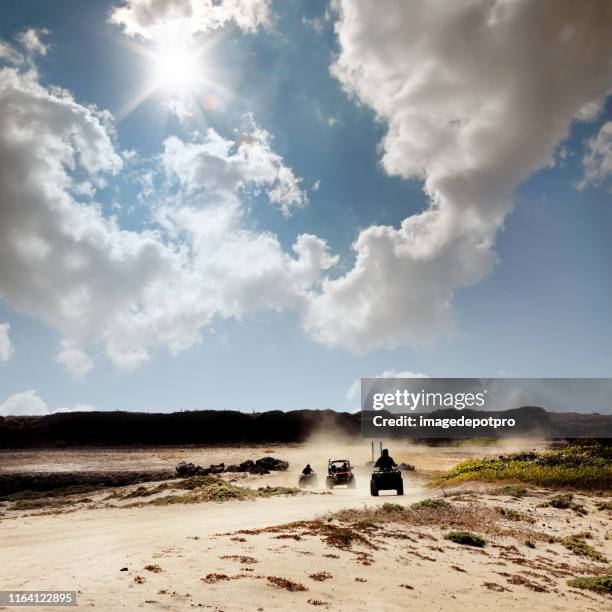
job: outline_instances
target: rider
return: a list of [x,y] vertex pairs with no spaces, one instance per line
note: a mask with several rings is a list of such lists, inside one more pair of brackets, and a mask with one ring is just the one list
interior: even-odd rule
[[375,464],[375,467],[385,470],[391,469],[397,465],[389,454],[388,449],[383,449],[381,455]]
[[310,464],[307,464],[304,469],[303,468],[302,474],[307,476],[313,473],[314,470],[311,468]]

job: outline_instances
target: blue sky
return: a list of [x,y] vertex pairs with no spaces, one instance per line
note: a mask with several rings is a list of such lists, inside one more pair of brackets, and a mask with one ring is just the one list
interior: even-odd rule
[[[160,205],[211,207],[218,193],[189,191],[179,178],[172,182],[159,164],[165,141],[173,135],[182,143],[199,143],[207,128],[235,144],[250,120],[269,137],[268,153],[293,172],[307,205],[293,205],[288,217],[270,200],[271,183],[226,197],[240,208],[240,227],[257,236],[275,236],[282,252],[294,257],[292,247],[301,233],[316,236],[337,259],[333,266],[322,266],[311,285],[281,298],[246,293],[235,317],[218,306],[210,318],[188,329],[199,337],[171,354],[172,333],[152,328],[145,329],[147,357],[133,364],[111,355],[103,326],[116,330],[111,319],[90,317],[81,327],[76,311],[66,319],[24,298],[29,284],[0,281],[0,322],[8,323],[9,356],[0,365],[0,403],[26,391],[42,401],[47,411],[86,405],[101,410],[171,411],[185,409],[285,410],[307,408],[354,409],[357,401],[346,396],[354,379],[394,371],[450,377],[606,377],[612,373],[612,261],[610,179],[602,151],[594,149],[612,116],[604,85],[611,86],[610,74],[593,65],[593,81],[567,75],[568,89],[575,88],[557,107],[544,108],[541,119],[519,108],[511,118],[517,135],[529,120],[537,126],[556,116],[537,142],[525,138],[526,161],[503,157],[505,121],[498,126],[500,167],[507,163],[511,195],[499,194],[502,219],[485,229],[481,240],[494,239],[480,270],[460,270],[460,279],[434,289],[417,303],[419,274],[389,274],[407,295],[373,277],[376,301],[366,306],[373,311],[388,300],[381,314],[355,324],[358,346],[335,329],[352,312],[331,289],[324,302],[321,278],[340,279],[354,268],[357,254],[350,248],[360,232],[380,225],[399,229],[403,220],[427,210],[430,201],[423,186],[464,212],[443,187],[446,163],[432,143],[418,143],[428,161],[421,170],[402,166],[406,144],[413,146],[416,136],[381,146],[392,125],[404,126],[403,103],[418,118],[419,104],[378,94],[367,54],[362,77],[348,71],[377,39],[352,44],[345,13],[331,13],[325,1],[263,3],[268,21],[246,27],[230,13],[224,26],[192,32],[194,46],[211,43],[205,61],[212,89],[188,93],[201,102],[203,95],[215,98],[213,106],[185,119],[167,110],[173,94],[161,87],[124,117],[122,108],[140,91],[152,61],[137,48],[155,53],[160,41],[137,34],[128,35],[128,25],[108,23],[114,9],[135,3],[19,0],[0,4],[0,39],[28,59],[7,67],[23,75],[35,65],[37,83],[44,88],[58,86],[67,89],[77,104],[111,111],[104,125],[123,168],[105,174],[105,180],[88,199],[72,194],[75,201],[98,205],[104,219],[115,214],[119,228],[140,234],[153,226]],[[56,358],[62,339],[86,353],[92,363],[78,376]],[[450,322],[423,313],[436,296],[451,296]],[[412,74],[413,50],[394,47],[399,59],[395,75]],[[450,261],[465,259],[464,235],[449,238]],[[21,32],[36,31],[45,53],[18,42]],[[155,172],[153,193],[144,194],[137,179],[148,171]],[[585,121],[576,119],[583,105],[592,102],[601,107]],[[388,318],[393,322],[378,344],[376,324]],[[2,206],[15,196],[0,184]],[[477,207],[481,219],[487,218],[487,197]],[[520,63],[499,68],[523,75]],[[100,331],[100,337],[82,337],[81,329]],[[181,238],[161,238],[164,244],[182,245]],[[367,296],[367,276],[356,295]],[[250,308],[261,296],[269,307]],[[484,189],[480,184],[469,188],[478,198]],[[213,85],[221,85],[228,97],[218,96]],[[178,326],[193,318],[181,311]],[[440,21],[460,18],[456,15],[440,15]],[[475,100],[474,117],[483,112]],[[398,345],[383,339],[397,335]],[[458,79],[457,92],[467,98]],[[76,178],[79,168],[65,171]]]

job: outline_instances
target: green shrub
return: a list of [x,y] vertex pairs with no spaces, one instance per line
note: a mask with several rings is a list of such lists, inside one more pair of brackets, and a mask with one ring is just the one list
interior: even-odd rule
[[607,563],[607,558],[600,552],[585,542],[585,539],[591,537],[591,534],[587,532],[582,532],[580,533],[564,537],[558,540],[563,546],[575,554],[580,556],[584,556],[598,562]]
[[476,534],[470,532],[464,531],[452,531],[444,535],[444,539],[452,541],[459,544],[472,546],[479,547],[484,547],[486,544],[486,540],[482,537]]
[[489,490],[488,493],[491,495],[506,495],[518,498],[525,496],[528,493],[526,488],[514,485],[507,485],[499,488]]
[[394,503],[387,503],[389,502],[382,504],[381,510],[386,513],[390,513],[403,512],[405,511],[405,507],[400,504]]
[[612,594],[612,575],[599,575],[601,576],[579,577],[567,581],[568,586],[583,589],[588,589],[599,593]]
[[411,508],[415,510],[424,509],[434,509],[449,508],[450,504],[443,499],[439,498],[430,498],[411,504]]
[[555,450],[542,453],[524,452],[491,459],[475,459],[463,462],[453,468],[432,484],[458,484],[469,480],[492,481],[512,481],[550,487],[571,487],[578,490],[605,489],[612,489],[612,445],[604,441],[577,441],[560,450]]

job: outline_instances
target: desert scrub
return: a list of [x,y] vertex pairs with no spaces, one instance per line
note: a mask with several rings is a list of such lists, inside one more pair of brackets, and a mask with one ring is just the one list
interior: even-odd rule
[[610,501],[607,501],[603,502],[597,502],[596,504],[596,508],[601,511],[612,511],[612,502]]
[[275,586],[292,592],[307,591],[308,589],[302,584],[281,577],[269,576],[268,575],[267,579],[270,584]]
[[302,492],[298,489],[293,487],[277,486],[271,487],[270,485],[265,487],[259,487],[257,490],[257,495],[264,497],[274,496],[281,495],[296,495]]
[[527,494],[527,489],[523,487],[514,485],[504,485],[506,486],[491,489],[486,492],[490,495],[505,495],[517,498],[521,498]]
[[442,485],[457,484],[468,481],[512,481],[548,487],[571,487],[578,490],[607,489],[612,488],[612,444],[606,440],[599,441],[577,441],[560,450],[549,451],[541,453],[525,452],[489,459],[474,459],[459,464],[431,484]]
[[20,511],[47,509],[54,509],[66,507],[81,503],[88,503],[92,501],[90,498],[76,499],[43,499],[45,498],[29,500],[25,499],[17,501],[6,509],[13,511]]
[[450,503],[441,498],[430,498],[414,503],[410,506],[413,510],[426,509],[437,509],[448,508],[451,506]]
[[176,504],[187,504],[214,501],[226,501],[232,499],[242,499],[280,495],[298,494],[300,490],[287,487],[268,487],[257,490],[238,486],[213,476],[196,476],[182,481],[161,484],[145,492],[136,490],[120,499],[127,499],[131,497],[148,496],[171,490],[181,489],[189,491],[184,494],[174,494],[162,496],[149,501],[129,504],[122,507],[130,507],[148,505],[162,506]]
[[533,524],[537,521],[532,517],[527,514],[511,509],[502,507],[496,507],[496,509],[500,514],[504,518],[514,521],[520,521],[529,523]]
[[612,594],[612,575],[599,575],[601,576],[579,577],[567,581],[568,586],[576,588],[592,590],[593,591],[606,594]]
[[575,554],[581,556],[587,557],[594,561],[605,563],[607,563],[607,558],[600,552],[588,544],[585,539],[592,537],[588,531],[575,534],[557,539],[563,546]]
[[498,531],[496,524],[500,518],[499,512],[493,508],[479,504],[472,503],[460,505],[450,503],[442,499],[437,498],[415,503],[408,507],[404,507],[397,504],[386,504],[376,507],[367,507],[355,509],[344,509],[326,516],[327,520],[336,520],[342,523],[349,523],[354,527],[361,524],[375,524],[383,526],[390,523],[413,526],[454,528],[460,530],[485,530],[490,533]]
[[460,544],[478,547],[483,547],[486,545],[486,541],[483,537],[473,533],[465,531],[452,531],[444,535],[444,539]]
[[551,507],[559,509],[570,509],[580,514],[588,514],[584,506],[573,501],[574,497],[572,493],[565,493],[563,494],[555,495],[550,500],[539,505],[539,507]]
[[25,490],[5,495],[0,497],[0,501],[36,500],[46,498],[63,497],[93,492],[109,488],[108,484],[80,484],[43,491]]

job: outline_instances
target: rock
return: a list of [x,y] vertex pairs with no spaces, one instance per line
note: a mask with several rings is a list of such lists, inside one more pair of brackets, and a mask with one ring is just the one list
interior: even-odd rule
[[240,465],[237,465],[234,464],[230,465],[225,468],[225,472],[229,472],[231,473],[236,472],[240,472],[247,471],[242,469]]
[[126,567],[124,567],[119,570],[121,572],[128,571],[128,568]]
[[216,465],[212,464],[210,466],[210,473],[214,474],[221,473],[225,471],[225,463],[221,463]]
[[416,469],[414,465],[405,463],[400,463],[396,468],[402,471],[415,471]]
[[177,475],[184,477],[189,477],[197,475],[208,475],[212,472],[210,468],[203,468],[190,462],[180,462],[175,469]]
[[240,472],[246,472],[252,474],[256,474],[261,475],[269,473],[268,469],[256,464],[253,460],[247,460],[243,462],[238,466]]
[[251,474],[261,475],[270,474],[269,470],[268,470],[263,467],[258,465],[254,465],[247,471]]
[[286,461],[267,456],[260,459],[256,460],[255,465],[266,470],[275,471],[284,471],[288,469],[289,463]]

